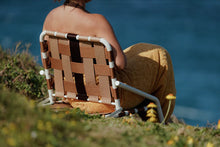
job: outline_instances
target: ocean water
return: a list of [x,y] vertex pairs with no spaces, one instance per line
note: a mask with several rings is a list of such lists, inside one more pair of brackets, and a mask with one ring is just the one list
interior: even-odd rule
[[[166,48],[170,54],[172,58],[174,68],[177,92],[177,99],[174,113],[179,119],[183,119],[187,124],[204,126],[208,123],[216,124],[220,117],[220,39],[220,0],[186,0],[182,1],[178,0],[107,0],[94,0],[88,4],[87,8],[90,12],[103,14],[111,23],[115,31],[117,37],[122,47],[125,48],[133,44],[140,42],[144,42],[158,44]],[[54,3],[53,0],[39,0],[35,1],[21,0],[0,0],[0,44],[5,48],[11,48],[15,47],[16,42],[31,43],[30,52],[40,60],[39,35],[42,29],[43,22],[48,12],[53,8],[62,3]]]

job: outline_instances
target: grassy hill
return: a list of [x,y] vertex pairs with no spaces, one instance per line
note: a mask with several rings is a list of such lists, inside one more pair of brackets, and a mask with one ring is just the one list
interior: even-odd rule
[[27,51],[21,52],[16,50],[27,50],[20,45],[19,44],[13,52],[5,51],[0,47],[0,131],[0,145],[4,147],[11,146],[21,147],[40,146],[52,147],[55,146],[106,146],[112,147],[113,146],[156,146],[176,146],[180,147],[191,146],[207,147],[220,146],[220,130],[214,127],[199,127],[178,123],[171,123],[167,125],[156,124],[141,121],[137,116],[132,116],[120,118],[107,118],[107,119],[97,115],[88,115],[78,109],[64,109],[61,111],[54,111],[47,107],[36,107],[37,100],[38,100],[46,95],[45,90],[45,83],[42,77],[38,73],[41,68],[40,66],[36,64],[33,57],[29,55]]

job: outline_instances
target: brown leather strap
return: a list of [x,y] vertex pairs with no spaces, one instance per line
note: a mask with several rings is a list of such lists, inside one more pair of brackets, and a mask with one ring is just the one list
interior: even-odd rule
[[72,73],[70,61],[71,61],[70,57],[71,55],[69,45],[69,40],[60,39],[59,42],[59,50],[62,55],[62,64],[64,75],[64,86],[65,92],[66,92],[68,97],[71,98],[76,98],[76,87],[73,80],[73,75]]
[[71,61],[71,66],[72,72],[80,74],[83,74],[84,72],[84,68],[82,63],[72,62]]
[[83,60],[84,64],[85,77],[85,81],[86,85],[85,83],[86,90],[88,95],[94,96],[95,95],[99,95],[99,88],[96,84],[96,80],[94,72],[93,61],[93,60],[88,58],[84,58]]
[[[93,65],[95,70],[96,75],[111,76],[112,74],[111,70],[110,70],[108,65],[99,65],[95,64]],[[84,67],[83,63],[70,62],[70,64],[71,68],[70,68],[72,72],[82,74],[86,73],[84,71]],[[62,70],[63,69],[62,60],[60,59],[50,58],[51,63],[51,67],[54,69]]]
[[[78,95],[79,100],[87,100],[88,97],[90,101],[98,102],[98,100],[102,100],[103,103],[110,104],[117,98],[117,91],[111,87],[111,79],[114,78],[114,74],[113,69],[109,68],[108,62],[112,61],[112,52],[107,52],[102,44],[98,43],[93,43],[84,41],[80,42],[76,40],[75,35],[69,35],[67,39],[63,39],[55,37],[49,37],[48,43],[48,49],[41,49],[46,50],[49,57],[48,59],[44,61],[47,66],[51,64],[51,66],[54,70],[54,74],[55,92],[56,96],[60,97],[64,97],[64,93],[69,98],[74,98]],[[51,84],[51,80],[48,80],[48,87],[53,88],[53,84]],[[41,43],[41,47],[47,47],[45,44]]]
[[82,42],[80,42],[80,49],[81,57],[84,58],[95,58],[95,53],[94,49],[91,44],[90,42],[89,44]]
[[[55,86],[56,92],[55,90],[55,95],[59,97],[64,97],[64,90],[63,79],[63,75],[62,70],[54,69],[54,76]],[[50,40],[50,45],[51,53],[52,57],[56,59],[60,59],[59,51],[58,46],[58,42],[56,38],[51,37],[49,38]]]
[[[109,77],[105,76],[99,76],[99,81],[100,95],[102,98],[102,102],[105,103],[111,103],[111,96],[110,89],[109,85],[110,85],[109,81]],[[102,47],[104,46],[96,45],[95,46],[95,52],[96,60],[97,64],[106,65],[105,52],[104,48]]]
[[49,42],[45,41],[44,42],[40,42],[41,52],[47,52],[48,50],[48,44],[47,43]]
[[111,72],[108,65],[97,65],[95,64],[94,66],[96,75],[101,76],[111,76]]
[[[76,93],[77,91],[75,85],[74,87],[75,83],[74,82],[66,81],[64,81],[64,86],[66,91],[73,93]],[[77,95],[75,94],[69,94],[72,95]],[[67,92],[67,94],[68,94],[68,93]],[[74,96],[74,98],[75,98],[75,97]]]
[[[83,75],[81,74],[76,73],[74,74],[75,78],[75,82],[77,90],[78,95],[77,95],[79,99],[83,100],[87,100],[87,96],[85,88],[83,79]],[[79,41],[75,40],[76,39],[71,39],[70,42],[70,48],[71,52],[72,62],[82,63],[82,59],[80,53],[79,45]]]
[[59,53],[63,55],[70,56],[71,56],[70,48],[69,45],[69,41],[66,39],[59,39],[59,44],[58,45],[59,49]]
[[93,60],[88,58],[84,58],[83,61],[85,76],[85,80],[86,86],[96,86],[95,77],[93,62]]
[[60,59],[50,58],[51,64],[51,68],[59,70],[62,70],[63,68],[62,64],[62,60]]

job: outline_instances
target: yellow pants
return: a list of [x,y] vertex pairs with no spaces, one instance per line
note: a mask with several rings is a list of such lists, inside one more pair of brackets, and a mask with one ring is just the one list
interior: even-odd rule
[[[164,115],[165,115],[167,110],[168,104],[168,100],[165,99],[166,96],[171,93],[171,94],[176,95],[174,75],[171,58],[167,51],[163,48],[157,45],[143,43],[139,43],[129,47],[123,51],[127,58],[127,67],[122,71],[117,71],[116,76],[118,80],[150,94],[151,94],[159,98]],[[143,102],[144,98],[140,96],[125,90],[119,88],[119,96],[121,100],[121,106],[124,108],[130,108],[134,107]],[[174,100],[171,107],[170,114],[172,114],[175,104]]]
[[[119,81],[126,83],[136,88],[153,95],[159,98],[162,108],[164,115],[166,114],[167,109],[168,105],[168,101],[164,98],[171,93],[175,95],[176,93],[173,69],[171,59],[167,51],[163,48],[157,45],[143,43],[139,43],[129,47],[123,51],[127,58],[127,66],[124,70],[116,71],[116,76]],[[132,108],[138,105],[144,101],[144,98],[140,96],[125,90],[119,88],[119,96],[121,100],[121,106],[126,109],[128,108]],[[83,110],[89,113],[97,112],[102,113],[109,111],[113,109],[103,104],[94,103],[90,102],[75,102],[70,104],[74,107],[78,107]],[[168,118],[172,113],[175,105],[175,101],[173,101],[170,112]]]

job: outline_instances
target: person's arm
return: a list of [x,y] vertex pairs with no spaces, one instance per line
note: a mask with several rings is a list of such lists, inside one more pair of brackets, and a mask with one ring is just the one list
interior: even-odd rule
[[115,59],[115,63],[118,68],[123,69],[125,68],[126,64],[126,58],[115,35],[112,27],[109,22],[108,22],[104,16],[97,14],[95,14],[95,24],[96,36],[99,37],[105,38],[111,45],[113,48],[113,52]]

